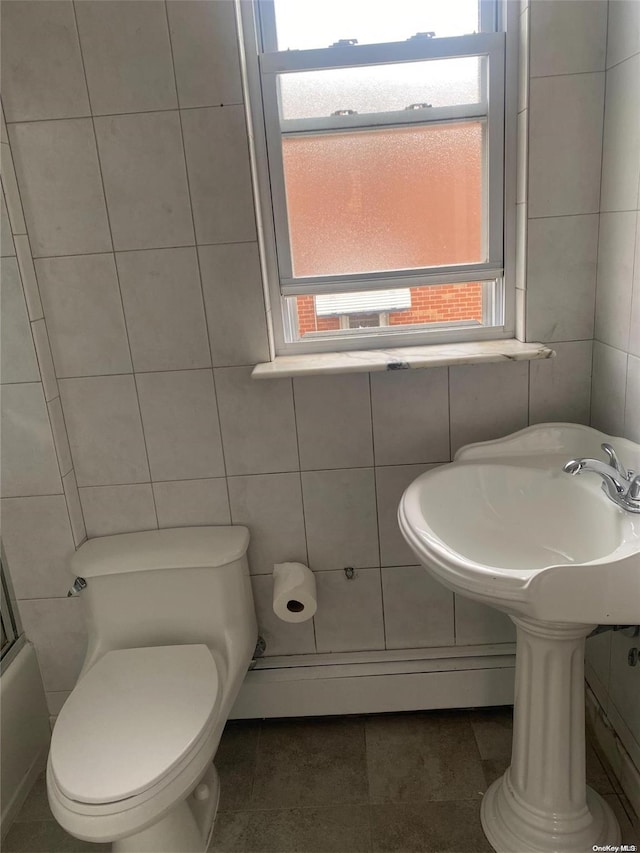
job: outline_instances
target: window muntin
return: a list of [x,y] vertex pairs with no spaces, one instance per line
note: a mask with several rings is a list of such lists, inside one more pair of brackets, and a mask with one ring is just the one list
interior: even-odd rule
[[[463,37],[410,39],[400,43],[350,45],[321,49],[262,52],[260,64],[276,247],[270,254],[272,272],[276,259],[282,296],[306,295],[485,281],[495,282],[480,289],[493,294],[483,309],[484,329],[503,327],[503,235],[504,33],[482,32]],[[431,197],[445,199],[432,205],[431,223],[417,202],[433,188],[433,175],[427,180],[423,155],[420,168],[406,168],[412,179],[396,189],[399,206],[388,205],[392,234],[384,221],[384,196],[390,184],[378,175],[378,204],[376,208],[376,169],[368,166],[360,151],[378,152],[378,160],[387,164],[395,161],[385,153],[399,140],[412,140],[414,149],[419,149],[418,140],[458,139],[450,148],[449,191],[443,186]],[[299,341],[289,299],[285,299],[282,326],[275,317],[276,337],[285,336],[277,351],[295,351],[286,344]],[[484,0],[472,6],[485,22],[493,17],[496,4]],[[427,90],[422,81],[431,81],[425,105],[412,99]],[[402,79],[421,80],[403,96]],[[424,226],[417,239],[409,239],[410,224]],[[258,2],[260,10],[273,8],[270,0]],[[458,217],[446,237],[453,209]],[[467,339],[488,336],[474,330]],[[448,77],[441,71],[447,67],[457,70]],[[314,190],[304,193],[305,177]],[[429,157],[430,165],[447,157]],[[418,342],[412,325],[410,343]],[[439,326],[433,337],[443,339]],[[418,212],[411,224],[412,206]],[[466,339],[456,333],[450,340]],[[306,157],[293,154],[306,150]]]

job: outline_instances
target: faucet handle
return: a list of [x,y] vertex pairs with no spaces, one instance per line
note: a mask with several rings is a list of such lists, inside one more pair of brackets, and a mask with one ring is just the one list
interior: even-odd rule
[[640,474],[637,474],[633,479],[629,487],[627,495],[628,499],[633,501],[640,502]]
[[608,457],[610,465],[617,471],[624,480],[629,481],[631,475],[620,461],[615,449],[608,443],[602,443],[601,448],[606,454]]

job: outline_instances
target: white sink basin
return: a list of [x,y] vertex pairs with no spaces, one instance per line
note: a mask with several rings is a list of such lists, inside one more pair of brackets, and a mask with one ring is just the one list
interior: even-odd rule
[[511,613],[549,621],[607,624],[634,624],[640,620],[640,516],[620,509],[603,494],[600,477],[586,472],[573,477],[561,470],[564,463],[578,456],[602,457],[600,443],[610,440],[628,466],[637,471],[640,467],[640,447],[627,440],[612,438],[585,426],[557,424],[534,426],[501,440],[474,445],[459,450],[453,463],[424,473],[408,487],[399,506],[400,529],[422,564],[444,584],[455,591]]
[[576,424],[540,424],[496,441],[461,448],[451,464],[431,470],[416,479],[403,494],[398,513],[401,532],[424,567],[451,590],[507,612],[517,626],[517,639],[512,766],[487,791],[480,806],[483,829],[494,849],[503,853],[574,853],[619,843],[620,830],[609,805],[585,784],[584,713],[584,641],[596,624],[640,624],[640,515],[621,509],[603,493],[601,476],[585,471],[573,476],[561,470],[570,459],[589,457],[602,459],[601,443],[612,443],[626,468],[640,470],[640,446]]

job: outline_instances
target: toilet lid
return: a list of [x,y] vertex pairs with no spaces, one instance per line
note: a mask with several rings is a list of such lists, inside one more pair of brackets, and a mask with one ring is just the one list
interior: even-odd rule
[[81,679],[65,704],[56,722],[51,743],[51,767],[60,790],[69,798],[84,803],[102,803],[113,802],[137,795],[155,784],[174,767],[193,746],[215,715],[219,692],[219,680],[215,661],[208,647],[201,644],[119,650],[108,652]]

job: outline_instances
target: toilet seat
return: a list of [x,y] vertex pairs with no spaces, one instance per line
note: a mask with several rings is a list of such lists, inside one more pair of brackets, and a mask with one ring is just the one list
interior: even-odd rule
[[52,736],[49,766],[58,789],[69,800],[91,806],[119,803],[126,808],[126,799],[138,799],[144,792],[161,784],[208,735],[215,726],[221,691],[218,670],[215,660],[207,646],[199,644],[128,649],[107,652],[81,679],[61,711]]

